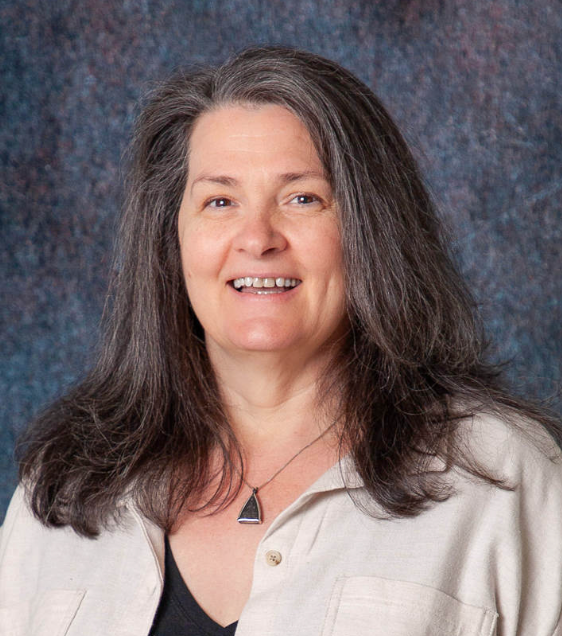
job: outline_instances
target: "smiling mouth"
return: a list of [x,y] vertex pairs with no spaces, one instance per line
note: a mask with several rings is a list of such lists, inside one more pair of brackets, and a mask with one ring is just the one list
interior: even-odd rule
[[269,294],[279,294],[289,291],[303,282],[300,279],[279,277],[276,278],[270,277],[263,278],[259,277],[243,277],[229,281],[229,284],[240,293],[250,293],[262,295]]

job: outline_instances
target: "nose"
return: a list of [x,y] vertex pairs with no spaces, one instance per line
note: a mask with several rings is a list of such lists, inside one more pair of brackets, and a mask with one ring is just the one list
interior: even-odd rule
[[282,230],[279,220],[273,212],[266,210],[256,212],[247,214],[239,227],[233,242],[233,247],[238,251],[245,252],[254,257],[258,258],[283,251],[287,246],[287,240]]

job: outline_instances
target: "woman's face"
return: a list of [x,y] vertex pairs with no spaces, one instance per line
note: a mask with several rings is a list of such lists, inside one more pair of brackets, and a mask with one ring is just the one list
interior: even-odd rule
[[308,131],[298,118],[282,107],[275,105],[245,106],[231,105],[203,114],[196,123],[190,140],[189,175],[179,214],[178,226],[184,276],[192,307],[204,329],[209,352],[216,347],[232,352],[249,351],[295,351],[310,356],[339,335],[346,324],[346,319],[339,225],[331,188]]

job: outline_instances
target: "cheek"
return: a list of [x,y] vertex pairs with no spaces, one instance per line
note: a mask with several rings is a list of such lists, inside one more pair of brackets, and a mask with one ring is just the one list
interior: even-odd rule
[[209,270],[209,259],[206,257],[204,245],[200,241],[196,240],[196,236],[184,234],[184,236],[180,241],[181,258],[183,275],[186,289],[190,304],[201,324],[205,324],[205,308],[210,306],[209,290],[210,286],[208,283],[213,273]]
[[318,248],[316,251],[315,249],[318,268],[322,271],[321,278],[324,280],[325,300],[334,312],[338,314],[345,313],[346,299],[343,266],[343,255],[341,247],[341,236],[338,228],[334,228],[330,227],[317,242]]
[[[343,259],[341,245],[341,238],[339,228],[331,223],[313,235],[302,248],[303,253],[307,253],[314,263],[316,269],[323,271],[328,277],[338,279],[343,277],[342,267]],[[310,245],[316,246],[312,251]]]
[[223,245],[217,238],[217,232],[195,224],[185,226],[179,240],[181,253],[182,269],[186,288],[190,303],[203,328],[207,329],[213,321],[213,316],[217,313],[220,296],[220,277],[224,253]]
[[182,267],[186,283],[195,282],[201,277],[209,276],[217,269],[217,265],[219,261],[218,256],[217,242],[199,229],[189,227],[184,229],[183,233],[180,237],[180,244]]
[[181,254],[181,258],[183,274],[187,285],[189,285],[190,281],[193,277],[193,265],[197,263],[197,259],[194,259],[194,251],[192,245],[180,242]]

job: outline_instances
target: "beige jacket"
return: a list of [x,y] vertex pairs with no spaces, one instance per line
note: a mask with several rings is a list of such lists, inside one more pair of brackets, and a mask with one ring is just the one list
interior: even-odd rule
[[[528,636],[562,636],[562,470],[557,449],[549,448],[558,461],[552,461],[522,434],[490,417],[476,418],[466,436],[477,457],[513,483],[515,490],[498,489],[454,472],[456,495],[412,519],[382,520],[365,515],[354,505],[353,498],[365,496],[361,483],[346,460],[329,471],[274,520],[260,544],[255,557],[253,587],[237,628],[237,636]],[[163,533],[140,516],[131,505],[123,505],[120,526],[94,540],[80,538],[70,529],[45,529],[29,513],[19,488],[12,501],[0,538],[0,636],[147,636],[161,595],[164,554]],[[346,474],[348,490],[344,488],[342,472]]]

